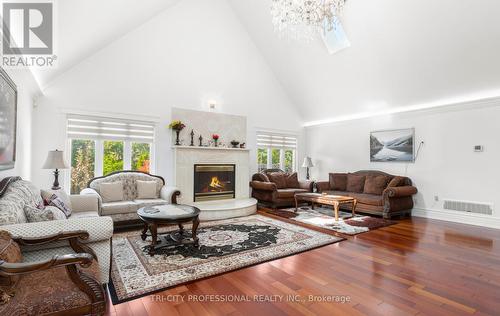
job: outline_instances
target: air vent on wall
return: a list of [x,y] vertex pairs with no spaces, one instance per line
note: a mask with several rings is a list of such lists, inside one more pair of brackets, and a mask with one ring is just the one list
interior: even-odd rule
[[452,200],[444,200],[444,209],[448,210],[452,210],[456,211],[474,213],[479,214],[492,215],[493,209],[493,204],[462,201]]

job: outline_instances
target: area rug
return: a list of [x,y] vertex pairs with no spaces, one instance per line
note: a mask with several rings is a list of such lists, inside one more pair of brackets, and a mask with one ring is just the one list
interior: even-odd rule
[[[113,258],[110,285],[110,292],[113,304],[116,304],[160,291],[170,287],[275,259],[291,255],[322,246],[338,242],[344,239],[272,218],[259,215],[201,223],[198,232],[200,247],[196,249],[193,245],[177,246],[163,249],[153,256],[149,256],[143,246],[150,245],[150,238],[143,241],[140,236],[140,231],[121,233],[113,235]],[[176,227],[167,227],[158,231],[163,232],[176,229]],[[191,228],[185,224],[186,229]]]
[[391,225],[398,223],[397,222],[375,217],[359,215],[352,217],[352,213],[340,211],[339,214],[339,221],[335,222],[334,214],[332,208],[320,207],[316,206],[314,210],[309,206],[298,207],[298,212],[295,212],[295,208],[279,209],[278,210],[266,209],[262,210],[266,213],[288,219],[293,223],[294,221],[307,224],[310,227],[319,227],[325,229],[331,230],[338,233],[349,235],[355,235]]

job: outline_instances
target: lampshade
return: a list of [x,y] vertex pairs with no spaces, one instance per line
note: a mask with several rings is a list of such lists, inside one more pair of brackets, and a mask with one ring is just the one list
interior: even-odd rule
[[313,165],[312,160],[310,157],[305,157],[304,160],[302,167],[307,168],[309,168],[314,167],[314,163]]
[[43,166],[43,169],[68,169],[68,166],[64,160],[63,151],[55,150],[53,151],[49,151],[47,158]]

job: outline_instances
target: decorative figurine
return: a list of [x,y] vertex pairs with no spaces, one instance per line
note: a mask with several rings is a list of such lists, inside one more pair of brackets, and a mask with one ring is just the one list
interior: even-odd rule
[[203,138],[201,134],[200,133],[199,140],[199,146],[202,147],[203,145]]
[[194,138],[195,132],[194,134],[193,128],[190,134],[191,136],[191,141],[190,146],[194,146]]
[[240,146],[240,148],[244,149],[245,148],[245,144],[247,143],[241,143]]

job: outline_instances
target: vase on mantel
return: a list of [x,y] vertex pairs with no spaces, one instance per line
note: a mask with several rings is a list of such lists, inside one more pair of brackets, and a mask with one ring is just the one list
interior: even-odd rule
[[175,130],[176,134],[176,141],[175,145],[177,146],[181,145],[180,142],[179,138],[180,132],[180,130]]
[[214,147],[218,147],[218,140],[215,139],[214,142]]

